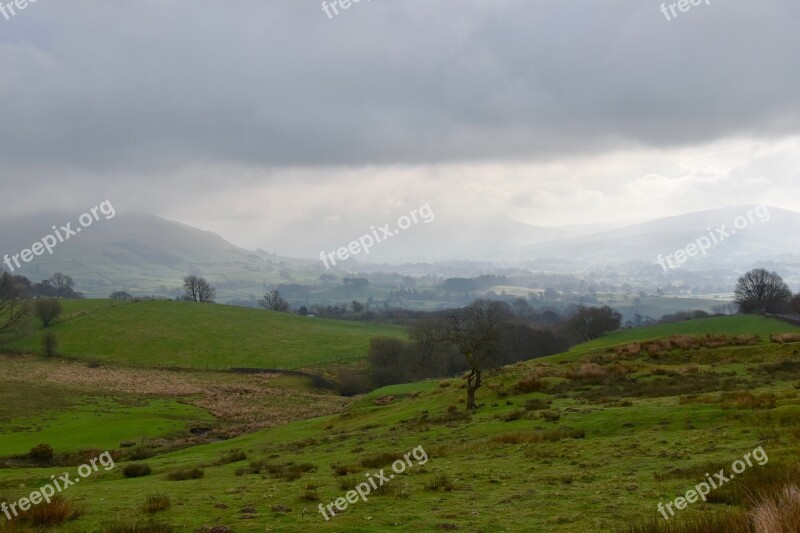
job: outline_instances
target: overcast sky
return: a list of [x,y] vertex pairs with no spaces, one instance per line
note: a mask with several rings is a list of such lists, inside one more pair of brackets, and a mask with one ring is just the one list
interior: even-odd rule
[[795,0],[711,0],[667,20],[658,0],[363,0],[330,19],[317,0],[130,0],[40,0],[7,19],[0,14],[0,182],[6,213],[26,213],[55,208],[83,211],[108,197],[120,212],[149,212],[217,232],[238,245],[295,255],[317,255],[310,234],[322,226],[346,242],[421,205],[430,203],[439,220],[504,216],[542,226],[642,219],[758,201],[800,211],[800,71],[795,67],[800,45],[800,4]]

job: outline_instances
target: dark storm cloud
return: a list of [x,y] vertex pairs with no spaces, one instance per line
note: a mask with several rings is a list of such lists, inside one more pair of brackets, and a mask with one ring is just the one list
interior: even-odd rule
[[169,169],[203,162],[261,167],[437,163],[482,160],[531,159],[641,145],[665,146],[703,142],[739,134],[778,135],[799,130],[798,70],[793,67],[800,39],[793,26],[800,13],[800,5],[789,0],[758,3],[730,0],[702,4],[668,23],[659,11],[660,2],[635,0],[483,1],[363,0],[330,21],[317,1],[109,1],[38,1],[9,21],[0,19],[0,179],[52,179],[53,174],[129,173],[160,179]]

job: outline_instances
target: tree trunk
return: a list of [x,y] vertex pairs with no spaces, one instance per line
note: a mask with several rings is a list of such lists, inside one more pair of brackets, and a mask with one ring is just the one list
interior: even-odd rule
[[479,369],[473,369],[467,379],[467,403],[466,410],[477,410],[477,405],[475,399],[476,391],[481,387],[482,383],[481,377],[483,372]]

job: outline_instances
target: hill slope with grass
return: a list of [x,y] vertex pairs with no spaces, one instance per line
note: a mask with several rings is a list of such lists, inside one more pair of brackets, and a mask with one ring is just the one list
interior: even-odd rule
[[[601,346],[509,366],[488,378],[478,393],[479,411],[465,413],[463,379],[452,379],[389,387],[358,398],[340,413],[286,424],[232,440],[178,451],[144,460],[152,473],[136,479],[122,475],[129,463],[123,450],[117,450],[117,470],[98,472],[67,492],[70,508],[82,507],[81,515],[54,530],[111,533],[126,531],[331,531],[508,531],[670,533],[752,532],[750,511],[790,524],[787,532],[800,529],[800,518],[784,512],[800,505],[799,497],[768,506],[760,500],[775,498],[800,475],[800,342],[769,343],[751,338],[755,327],[764,336],[786,330],[782,322],[728,321],[703,325],[687,322],[671,325],[668,335],[681,335],[681,347],[662,340],[647,343],[653,331],[639,330],[639,338],[627,332],[614,349]],[[656,507],[671,502],[707,479],[705,473],[732,470],[735,460],[753,459],[741,474],[664,521]],[[14,501],[64,467],[0,470],[0,496]],[[383,470],[388,480],[354,504],[342,499],[363,481]],[[743,326],[728,336],[686,336],[721,324]],[[413,457],[403,473],[392,473],[393,463],[417,448],[425,451],[425,461]],[[326,521],[317,509],[338,500],[348,508]],[[637,344],[637,350],[625,348],[627,342]]]
[[683,321],[656,325],[649,327],[624,330],[606,335],[600,338],[573,347],[571,351],[575,352],[602,348],[625,343],[668,337],[672,335],[756,335],[768,342],[770,334],[795,333],[800,332],[800,328],[774,319],[752,315],[736,315]]
[[[149,366],[174,366],[188,368],[227,369],[231,367],[292,368],[338,359],[364,357],[371,339],[378,336],[406,337],[405,329],[399,327],[320,319],[248,308],[169,301],[150,301],[114,303],[109,300],[84,300],[80,301],[64,301],[64,315],[46,330],[57,334],[60,353],[74,357]],[[41,336],[44,330],[36,320],[37,326],[32,333],[4,346],[15,351],[40,352]]]

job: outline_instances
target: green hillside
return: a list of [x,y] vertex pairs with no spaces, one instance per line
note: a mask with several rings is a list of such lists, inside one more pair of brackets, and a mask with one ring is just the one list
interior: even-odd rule
[[765,341],[769,341],[769,335],[775,333],[795,333],[800,332],[800,328],[778,320],[752,315],[735,315],[677,322],[636,329],[625,330],[609,334],[600,338],[574,347],[571,351],[580,351],[607,347],[619,344],[665,337],[672,335],[758,335]]
[[[80,301],[64,301],[65,315],[49,328],[58,336],[60,353],[74,357],[147,365],[219,369],[234,367],[291,368],[336,359],[365,356],[371,338],[379,336],[405,337],[405,331],[399,327],[320,319],[248,308],[169,301],[146,301],[115,304],[108,300],[84,300]],[[38,327],[32,334],[7,345],[11,350],[39,352],[42,327]]]
[[[295,422],[227,441],[188,449],[145,460],[153,472],[145,478],[127,479],[121,475],[122,459],[116,470],[98,472],[68,491],[67,498],[85,505],[85,515],[54,530],[67,532],[160,531],[432,531],[667,532],[656,507],[686,493],[705,479],[705,473],[727,468],[760,446],[769,461],[755,462],[731,482],[713,491],[708,503],[695,502],[668,522],[680,527],[668,531],[740,531],[729,524],[744,522],[754,495],[771,494],[800,475],[800,374],[799,343],[747,346],[697,347],[665,353],[607,352],[601,343],[595,349],[516,364],[489,378],[478,393],[479,411],[465,415],[463,380],[453,379],[390,387],[357,399],[340,414]],[[410,467],[326,522],[317,508],[343,497],[369,474],[392,473],[392,461],[421,446],[427,457],[425,464],[415,458]],[[783,324],[746,318],[672,324],[667,334],[687,334],[710,331],[762,335],[785,330]],[[0,469],[0,491],[11,502],[65,467]],[[143,508],[146,494],[167,495],[172,505],[152,518]],[[168,475],[178,469],[201,469],[203,478],[170,482]],[[151,521],[167,525],[157,529],[113,529],[114,522],[145,525]],[[642,330],[617,336],[620,342],[653,337],[653,331]],[[699,519],[707,523],[706,529],[680,528]]]

